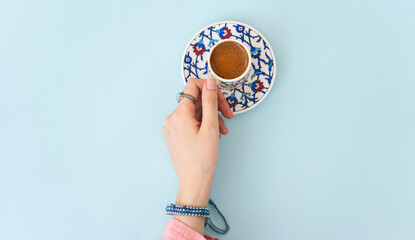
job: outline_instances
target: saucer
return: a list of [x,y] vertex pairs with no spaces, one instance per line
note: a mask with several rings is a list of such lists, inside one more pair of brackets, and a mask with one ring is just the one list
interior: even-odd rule
[[232,21],[224,21],[209,25],[198,32],[192,39],[187,46],[183,55],[182,66],[182,74],[185,85],[189,79],[194,78],[202,79],[208,77],[208,56],[207,52],[217,44],[226,39],[233,39],[245,45],[250,51],[252,59],[252,67],[247,82],[236,88],[231,90],[225,89],[221,90],[234,114],[242,113],[250,110],[257,106],[267,96],[271,89],[275,80],[276,69],[275,62],[275,56],[269,43],[259,31],[248,25],[243,23]]

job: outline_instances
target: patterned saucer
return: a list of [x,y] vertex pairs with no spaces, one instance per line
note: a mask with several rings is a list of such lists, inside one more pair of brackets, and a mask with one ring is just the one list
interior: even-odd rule
[[275,80],[276,67],[275,64],[275,56],[268,42],[261,33],[252,27],[243,23],[232,21],[223,21],[205,27],[194,36],[187,46],[184,53],[182,63],[182,72],[185,85],[190,78],[208,78],[208,54],[205,54],[217,43],[225,39],[234,39],[244,44],[250,51],[252,58],[252,68],[248,81],[237,88],[230,90],[220,89],[227,100],[229,105],[235,114],[242,113],[252,109],[256,106],[267,96],[271,89]]

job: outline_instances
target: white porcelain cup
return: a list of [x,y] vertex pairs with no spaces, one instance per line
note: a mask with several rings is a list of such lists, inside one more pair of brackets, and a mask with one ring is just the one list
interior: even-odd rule
[[[249,77],[249,75],[251,68],[251,61],[252,61],[250,52],[246,46],[242,43],[239,42],[235,40],[234,40],[229,39],[218,42],[210,51],[210,52],[208,60],[208,76],[212,78],[215,78],[218,85],[221,89],[233,89],[238,87],[247,81]],[[231,79],[226,79],[219,76],[214,72],[211,66],[211,54],[219,44],[229,41],[233,42],[244,48],[245,51],[248,56],[248,65],[244,72],[239,76],[235,78]]]

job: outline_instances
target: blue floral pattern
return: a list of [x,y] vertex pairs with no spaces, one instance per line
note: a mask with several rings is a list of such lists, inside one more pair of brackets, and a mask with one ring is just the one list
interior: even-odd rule
[[221,89],[230,106],[234,113],[241,113],[253,108],[267,95],[271,88],[275,79],[276,66],[275,65],[275,57],[267,40],[257,31],[248,25],[236,22],[220,22],[207,27],[197,34],[186,49],[184,56],[182,68],[184,79],[186,83],[190,78],[208,78],[208,55],[211,48],[224,39],[231,39],[236,40],[244,44],[249,48],[252,59],[252,68],[249,79],[247,82],[236,88],[231,90]]

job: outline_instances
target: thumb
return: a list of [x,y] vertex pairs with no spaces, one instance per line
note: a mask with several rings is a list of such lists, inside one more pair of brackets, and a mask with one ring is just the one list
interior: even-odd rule
[[207,80],[203,86],[202,95],[202,105],[203,113],[202,120],[201,129],[204,129],[208,131],[215,131],[215,135],[219,130],[218,113],[218,106],[217,89],[216,80],[212,78],[208,79]]

